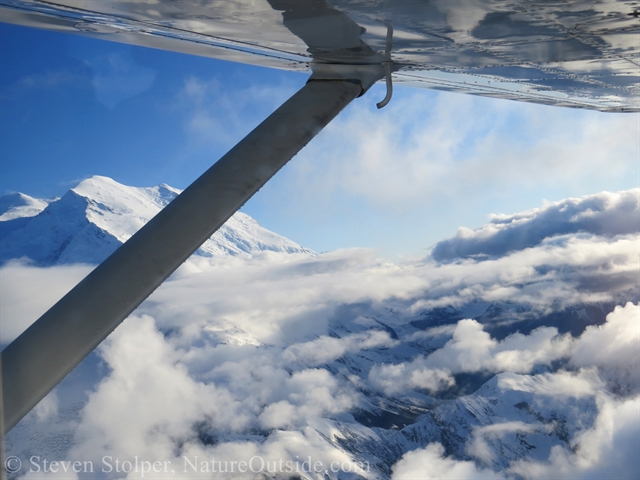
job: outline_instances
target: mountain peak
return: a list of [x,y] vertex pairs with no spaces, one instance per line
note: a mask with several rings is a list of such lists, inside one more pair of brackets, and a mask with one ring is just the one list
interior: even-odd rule
[[75,190],[82,187],[86,185],[98,185],[102,184],[109,185],[122,185],[117,182],[109,177],[98,175],[94,175],[81,181],[77,186],[73,188]]
[[[27,257],[40,265],[71,263],[99,263],[129,238],[182,191],[165,184],[146,188],[126,186],[104,176],[94,176],[84,180],[58,200],[50,203],[20,194],[19,200],[30,205],[43,205],[27,222],[25,217],[31,216],[15,211],[3,224],[3,241],[0,251],[0,261],[4,262],[13,258]],[[227,221],[196,253],[203,256],[226,255],[251,256],[264,250],[291,253],[313,253],[288,239],[266,229],[248,215],[238,212]]]
[[46,208],[46,207],[51,200],[34,199],[34,198],[19,192],[14,192],[6,195],[0,196],[0,221],[12,220],[18,218],[31,217],[36,215]]

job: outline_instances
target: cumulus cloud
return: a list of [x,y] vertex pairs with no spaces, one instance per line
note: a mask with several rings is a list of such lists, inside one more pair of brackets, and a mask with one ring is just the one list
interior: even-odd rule
[[502,372],[528,373],[537,365],[550,365],[553,361],[567,357],[570,353],[574,343],[570,335],[559,335],[557,329],[552,327],[539,328],[527,335],[516,333],[510,335],[501,341],[497,341],[484,331],[480,323],[470,318],[457,322],[451,339],[445,345],[426,357],[420,356],[408,363],[392,364],[385,364],[373,367],[369,374],[369,380],[373,386],[388,394],[398,393],[410,389],[424,389],[433,393],[449,388],[455,384],[453,373]]
[[603,478],[630,479],[638,478],[640,471],[637,452],[640,444],[640,397],[617,401],[605,396],[599,396],[598,401],[599,414],[594,426],[578,435],[571,442],[572,451],[560,446],[554,446],[547,462],[535,462],[524,460],[513,464],[509,471],[525,478],[540,479],[544,478],[599,479]]
[[337,380],[325,369],[309,369],[295,373],[282,384],[278,386],[278,397],[284,397],[284,399],[271,404],[265,408],[259,418],[261,424],[268,428],[279,428],[290,427],[306,421],[310,418],[347,411],[356,405],[355,392],[349,392],[342,388]]
[[[197,429],[202,428],[204,433],[228,434],[260,428],[266,430],[303,428],[315,419],[348,411],[359,403],[359,393],[325,369],[304,369],[291,373],[285,368],[277,366],[279,351],[261,354],[255,358],[241,358],[233,362],[229,360],[206,372],[188,371],[189,355],[199,348],[193,346],[185,353],[158,331],[152,318],[145,316],[128,318],[100,348],[100,354],[111,371],[91,394],[82,412],[82,420],[76,432],[75,446],[69,454],[69,458],[98,460],[107,453],[114,458],[129,459],[134,454],[151,461],[173,459],[175,455],[175,440],[197,443]],[[245,448],[241,457],[247,459]]]
[[539,244],[546,238],[581,232],[599,235],[613,236],[638,232],[640,213],[640,189],[635,189],[624,192],[613,193],[605,192],[599,194],[567,199],[559,202],[551,203],[543,207],[512,215],[493,215],[489,223],[478,229],[460,228],[456,237],[439,242],[433,249],[431,255],[435,260],[446,261],[477,256],[500,256],[512,251],[522,250]]
[[426,361],[422,356],[408,363],[375,365],[370,371],[368,379],[372,386],[388,395],[391,395],[408,390],[422,389],[434,393],[454,385],[455,381],[450,371],[442,369],[430,368],[426,365]]
[[[209,478],[213,471],[217,478],[237,478],[239,473],[245,473],[244,478],[260,478],[267,473],[299,474],[307,479],[316,462],[324,468],[366,473],[362,468],[366,466],[330,444],[318,432],[325,417],[348,411],[358,404],[358,393],[325,369],[307,368],[291,373],[278,365],[278,351],[262,353],[260,357],[228,360],[212,371],[192,372],[185,365],[190,352],[179,349],[170,339],[158,331],[152,318],[134,316],[126,320],[100,348],[100,354],[110,371],[90,396],[82,411],[73,446],[66,456],[70,460],[91,461],[102,468],[106,456],[112,466],[115,461],[135,463],[136,456],[149,462],[170,462],[172,469],[159,471],[154,477],[169,478],[179,472],[190,478]],[[255,431],[266,432],[257,442]],[[36,413],[44,413],[46,405]],[[244,470],[237,470],[244,461]]]
[[215,413],[206,406],[215,405],[219,414],[213,419],[221,429],[242,428],[249,422],[238,410],[238,402],[223,389],[218,389],[212,384],[206,385],[191,378],[185,368],[176,362],[178,358],[176,353],[157,330],[152,319],[147,316],[128,318],[100,348],[102,356],[112,371],[90,396],[89,400],[82,413],[82,422],[76,434],[78,440],[70,456],[82,459],[92,459],[99,457],[98,452],[106,452],[112,455],[127,458],[130,451],[152,460],[170,458],[175,447],[171,438],[186,436],[191,430],[193,423],[204,416],[205,410],[210,416]]
[[[445,455],[444,447],[439,443],[432,443],[423,448],[406,453],[392,468],[392,480],[441,478],[462,479],[545,479],[549,478],[591,480],[606,478],[635,479],[640,473],[640,466],[637,456],[637,449],[640,444],[640,397],[619,401],[598,393],[598,415],[593,426],[578,433],[570,442],[570,447],[558,445],[552,447],[548,460],[542,462],[525,459],[512,462],[506,470],[501,472],[479,466],[475,461],[459,460]],[[467,444],[467,451],[474,457],[489,464],[497,453],[486,441],[491,437],[499,437],[516,433],[530,433],[540,429],[545,430],[545,426],[528,424],[521,422],[505,422],[475,429]]]
[[512,334],[500,342],[490,337],[489,333],[484,332],[481,324],[474,320],[467,319],[459,322],[453,334],[453,338],[442,348],[437,350],[426,359],[426,363],[431,366],[449,370],[453,372],[476,372],[480,371],[528,373],[536,365],[548,365],[553,361],[567,355],[572,345],[571,335],[558,335],[557,329],[553,327],[544,327],[536,329],[529,336],[518,333]]
[[392,468],[392,480],[437,479],[476,480],[502,480],[507,477],[488,469],[480,468],[472,461],[458,461],[445,455],[444,447],[439,443],[432,443],[425,448],[407,453]]
[[605,324],[598,326],[588,326],[577,342],[575,349],[571,357],[571,363],[577,366],[597,366],[602,375],[616,383],[616,389],[624,389],[628,388],[637,393],[640,385],[640,305],[634,305],[630,302],[623,307],[618,306],[608,315]]
[[[640,360],[638,355],[640,310],[639,306],[629,303],[624,307],[616,307],[602,326],[589,326],[579,338],[575,339],[569,334],[559,334],[555,327],[541,327],[526,335],[516,332],[499,341],[491,337],[477,320],[467,319],[458,321],[452,331],[452,338],[441,347],[426,357],[421,355],[407,363],[376,365],[370,370],[368,380],[373,387],[387,394],[392,394],[413,389],[424,389],[434,393],[455,385],[454,373],[496,372],[530,373],[536,366],[544,365],[549,367],[556,361],[569,358],[572,365],[578,367],[596,367],[600,369],[600,373],[614,382],[617,389],[630,389],[637,391],[639,378]],[[597,376],[589,379],[563,371],[550,376],[536,376],[538,393],[552,392],[577,396],[594,393],[594,386],[601,387]],[[509,384],[509,378],[502,378],[501,382]],[[510,388],[519,389],[514,383]]]

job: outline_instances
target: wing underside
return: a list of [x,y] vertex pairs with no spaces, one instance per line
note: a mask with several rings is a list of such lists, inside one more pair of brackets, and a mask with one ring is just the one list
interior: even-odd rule
[[418,1],[414,0],[375,1],[341,0],[195,0],[187,2],[136,0],[0,0],[0,21],[85,35],[120,42],[282,69],[305,71],[317,64],[380,64],[389,25],[393,30],[391,54],[395,84],[452,91],[553,105],[609,111],[640,111],[640,2],[605,0],[553,1],[447,0]]

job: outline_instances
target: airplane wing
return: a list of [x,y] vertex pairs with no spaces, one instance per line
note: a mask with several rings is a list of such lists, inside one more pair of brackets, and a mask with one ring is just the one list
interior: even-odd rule
[[[391,55],[394,84],[452,91],[553,105],[616,112],[640,111],[640,3],[620,0],[531,1],[477,0],[369,0],[197,0],[182,2],[171,0],[0,0],[0,21],[85,35],[102,39],[288,70],[307,71],[315,64],[381,64],[389,25],[393,31]],[[329,29],[332,35],[321,35]]]

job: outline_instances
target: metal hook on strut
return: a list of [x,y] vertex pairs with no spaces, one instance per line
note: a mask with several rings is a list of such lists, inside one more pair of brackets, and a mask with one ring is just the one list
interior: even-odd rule
[[385,59],[382,63],[383,68],[384,67],[386,84],[387,90],[386,95],[382,101],[376,104],[377,108],[380,109],[387,105],[391,100],[393,92],[393,88],[391,72],[391,67],[393,63],[391,56],[393,29],[392,25],[386,21],[381,21],[386,25],[387,29],[385,55]]

